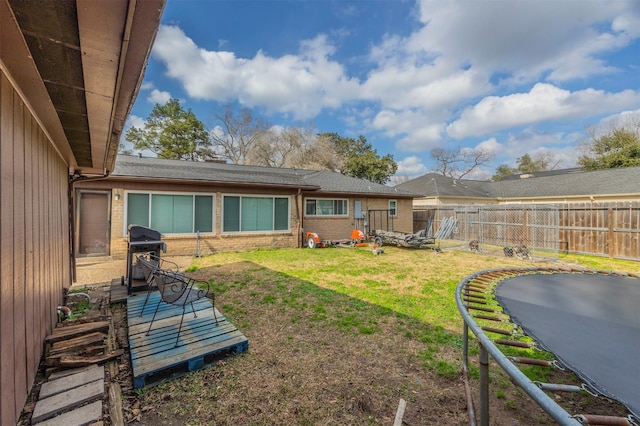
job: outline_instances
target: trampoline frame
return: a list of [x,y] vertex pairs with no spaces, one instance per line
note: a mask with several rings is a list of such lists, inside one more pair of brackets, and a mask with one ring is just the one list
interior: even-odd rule
[[[524,274],[541,273],[579,273],[613,275],[638,277],[638,274],[627,274],[587,269],[569,268],[530,267],[528,268],[500,268],[480,271],[466,277],[460,281],[456,289],[456,301],[458,309],[464,321],[463,330],[463,370],[465,377],[468,373],[469,357],[469,328],[473,333],[479,342],[480,398],[479,414],[481,426],[489,426],[489,355],[493,358],[496,362],[510,377],[518,385],[548,414],[559,424],[573,426],[583,424],[577,419],[581,416],[573,416],[560,406],[535,383],[524,374],[492,341],[475,321],[468,311],[469,302],[464,301],[465,287],[481,275],[495,275],[500,274],[500,280]],[[474,411],[472,401],[469,401],[470,424],[475,425]]]

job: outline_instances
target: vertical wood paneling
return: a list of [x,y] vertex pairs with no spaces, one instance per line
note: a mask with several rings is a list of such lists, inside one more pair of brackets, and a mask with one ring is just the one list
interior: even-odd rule
[[39,342],[36,330],[37,316],[35,308],[34,251],[33,213],[34,209],[33,173],[35,169],[33,163],[34,131],[37,135],[37,130],[36,123],[33,119],[30,114],[25,114],[25,164],[25,188],[29,190],[25,192],[25,252],[26,256],[25,263],[25,323],[27,354],[26,353],[27,379],[27,383],[31,384],[34,381],[39,362],[39,351],[37,350]]
[[26,316],[30,313],[31,307],[26,306],[25,278],[26,274],[25,267],[26,250],[25,231],[25,177],[24,106],[19,96],[14,96],[13,116],[14,168],[14,196],[13,200],[14,212],[14,238],[13,242],[14,252],[14,329],[15,391],[16,395],[15,402],[15,410],[20,411],[24,404],[28,392],[26,362],[27,355],[26,338]]
[[70,284],[69,254],[68,179],[67,167],[4,74],[0,71],[0,321],[0,386],[2,393],[0,400],[0,424],[16,424],[36,374],[42,354],[44,338],[51,332],[56,320],[56,308],[62,301],[62,289]]
[[14,270],[13,235],[14,222],[13,201],[13,173],[13,90],[3,73],[0,85],[0,163],[1,184],[0,203],[1,207],[0,234],[0,257],[1,261],[0,276],[0,328],[1,332],[0,339],[0,387],[3,391],[0,399],[1,424],[15,424],[15,410],[16,400],[15,396],[14,351],[13,347],[14,335],[14,303],[13,284]]

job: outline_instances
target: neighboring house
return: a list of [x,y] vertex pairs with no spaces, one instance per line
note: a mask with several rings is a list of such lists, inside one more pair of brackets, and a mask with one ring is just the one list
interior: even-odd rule
[[78,256],[105,255],[124,258],[127,248],[127,229],[130,224],[149,226],[162,233],[170,254],[204,255],[222,251],[277,247],[301,247],[305,242],[305,233],[312,230],[323,239],[348,239],[354,228],[364,230],[368,210],[389,210],[394,230],[411,232],[412,228],[412,201],[415,194],[386,186],[328,171],[274,168],[228,164],[217,162],[197,162],[119,155],[115,170],[105,179],[81,182],[75,186],[77,194],[76,251]]
[[396,186],[396,188],[418,194],[413,205],[416,210],[445,205],[478,204],[512,204],[541,203],[548,204],[614,202],[625,201],[640,201],[640,167],[630,167],[592,171],[583,171],[579,169],[570,169],[518,175],[497,182],[452,179],[439,174],[429,173]]
[[16,425],[34,380],[44,349],[43,341],[57,323],[57,308],[63,301],[63,290],[72,284],[71,226],[70,215],[72,179],[88,175],[101,175],[113,169],[121,132],[142,80],[143,73],[164,6],[164,0],[149,0],[134,2],[123,0],[30,1],[18,0],[1,0],[0,5],[0,357],[0,425]]

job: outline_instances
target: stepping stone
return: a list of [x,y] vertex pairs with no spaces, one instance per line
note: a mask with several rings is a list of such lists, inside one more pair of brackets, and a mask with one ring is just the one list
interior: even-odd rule
[[51,418],[62,412],[72,409],[81,405],[98,399],[102,400],[104,393],[104,378],[57,394],[45,399],[40,399],[36,404],[32,417],[32,422],[35,423]]
[[39,426],[58,426],[62,425],[67,426],[80,426],[100,420],[102,416],[102,401],[97,401],[92,403],[52,418],[36,424]]
[[104,379],[104,367],[95,365],[84,371],[75,374],[50,381],[42,384],[39,395],[39,399],[47,398],[57,394],[86,384],[98,380]]

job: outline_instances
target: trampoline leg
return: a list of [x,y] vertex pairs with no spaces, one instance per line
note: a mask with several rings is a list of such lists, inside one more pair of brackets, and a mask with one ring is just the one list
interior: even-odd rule
[[480,396],[480,426],[489,426],[489,358],[487,349],[479,342],[479,346],[480,352],[479,352]]
[[466,322],[464,322],[463,327],[463,366],[468,369],[468,326]]

